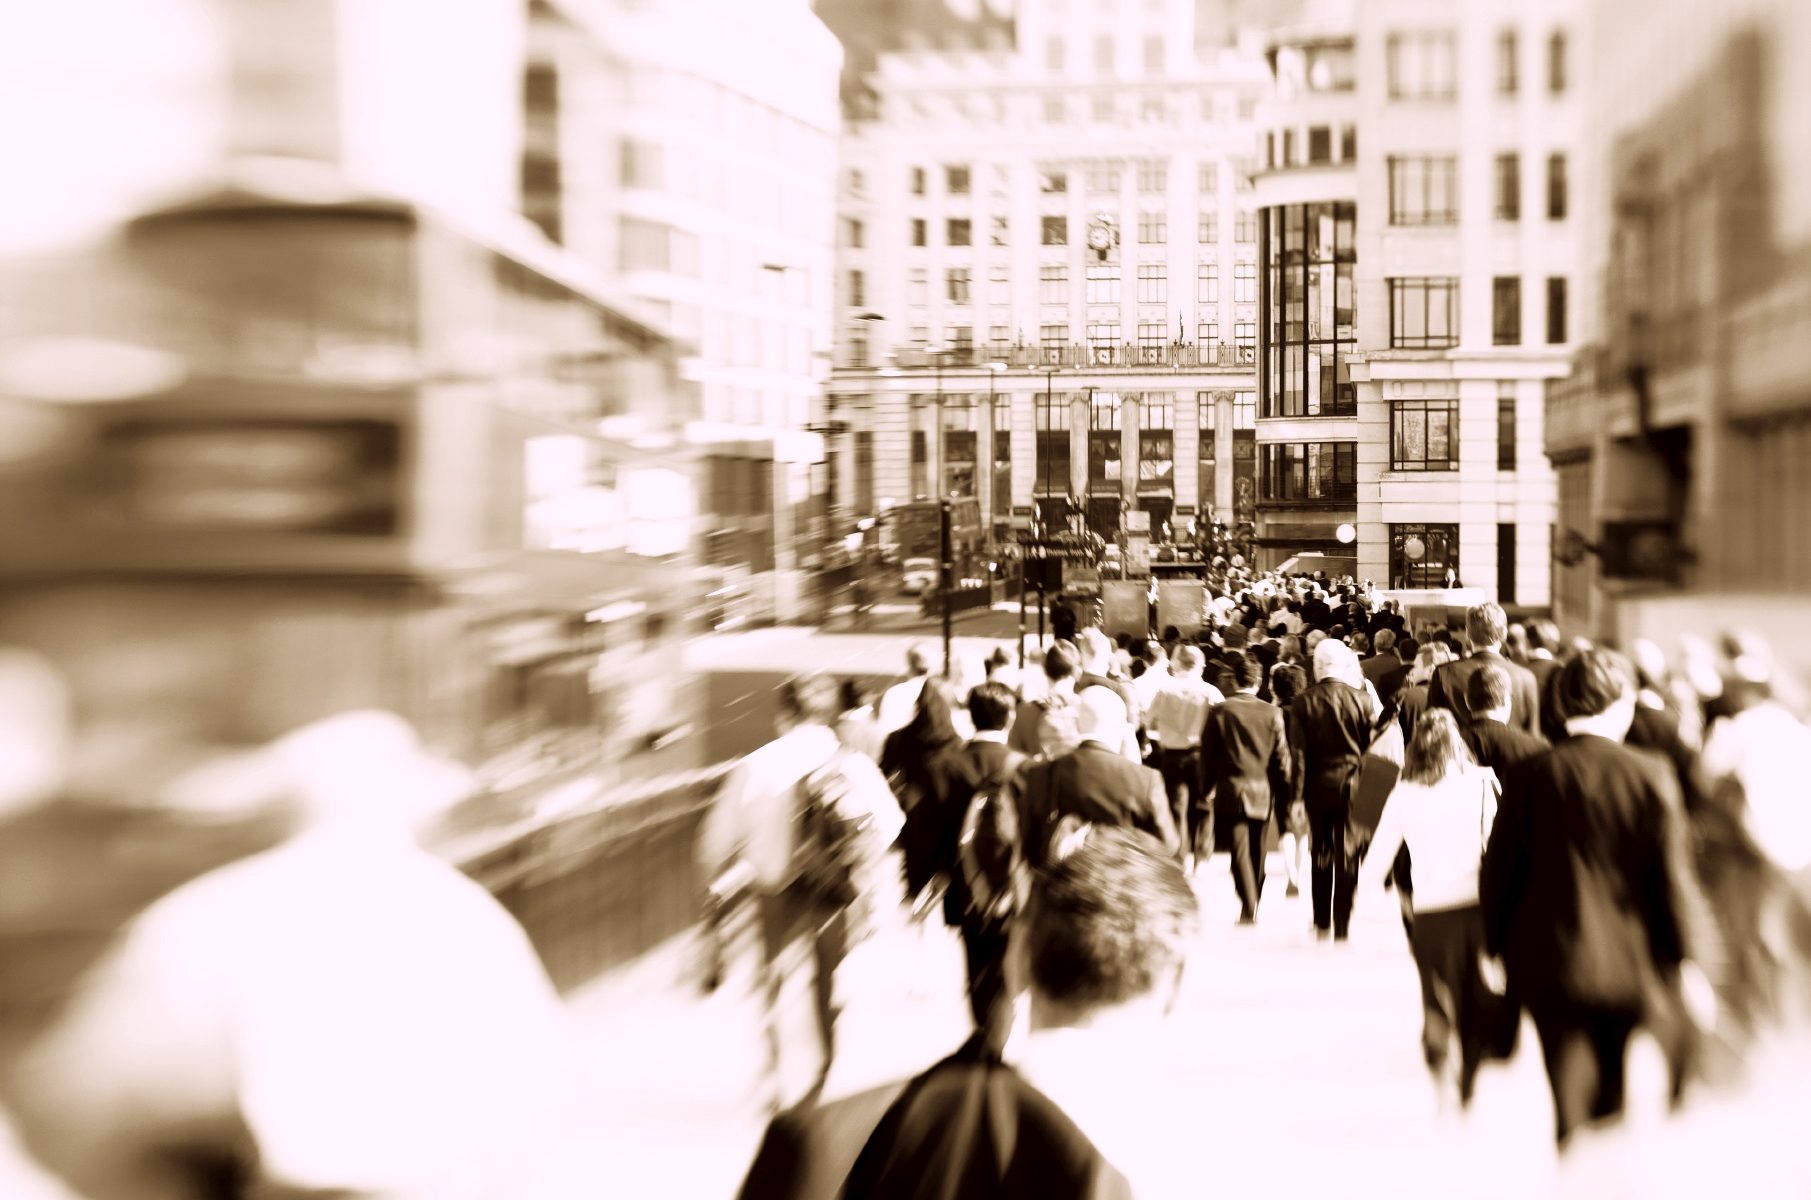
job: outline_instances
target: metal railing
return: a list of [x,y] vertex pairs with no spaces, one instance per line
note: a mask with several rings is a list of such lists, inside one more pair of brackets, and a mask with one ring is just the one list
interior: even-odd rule
[[[900,368],[928,370],[940,365],[945,369],[982,366],[996,361],[1014,369],[1079,368],[1251,368],[1256,366],[1256,344],[1175,342],[1072,343],[1061,345],[987,344],[959,345],[940,351],[915,346],[897,350],[890,365]],[[844,354],[838,365],[847,369],[874,369],[884,364],[855,360],[860,356]]]

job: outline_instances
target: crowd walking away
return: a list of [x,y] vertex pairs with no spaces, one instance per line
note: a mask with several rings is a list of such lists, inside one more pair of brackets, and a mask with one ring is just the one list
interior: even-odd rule
[[[1124,1033],[1164,1019],[1181,966],[1200,941],[1215,856],[1225,854],[1240,929],[1301,921],[1304,951],[1338,968],[1356,911],[1395,890],[1421,1001],[1420,1057],[1439,1105],[1464,1119],[1483,1074],[1522,1055],[1537,1055],[1552,1103],[1552,1143],[1563,1157],[1587,1135],[1616,1126],[1631,1098],[1630,1044],[1645,1037],[1664,1052],[1666,1107],[1730,1086],[1753,1048],[1811,1026],[1811,821],[1798,780],[1811,753],[1803,695],[1757,639],[1687,640],[1671,660],[1656,646],[1567,642],[1547,619],[1514,622],[1493,602],[1413,627],[1397,606],[1352,580],[1260,575],[1214,600],[1200,628],[1112,640],[1085,615],[1064,609],[1022,673],[997,651],[983,671],[936,674],[919,646],[872,710],[860,692],[812,677],[789,684],[777,738],[730,775],[700,842],[707,874],[747,879],[761,911],[763,988],[777,998],[790,942],[808,946],[821,1033],[805,1090],[775,1086],[772,1124],[744,1184],[745,1196],[1169,1194],[1159,1176],[1178,1165],[1137,1098],[1111,1086]],[[821,1094],[836,1048],[836,968],[869,929],[944,925],[961,941],[972,1037],[918,1073],[857,1096]],[[785,1055],[774,1033],[776,1079]]]

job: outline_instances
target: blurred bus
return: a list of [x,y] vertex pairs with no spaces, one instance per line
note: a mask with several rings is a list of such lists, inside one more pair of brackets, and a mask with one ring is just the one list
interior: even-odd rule
[[[904,574],[923,573],[927,564],[933,573],[938,572],[941,559],[941,502],[936,500],[919,500],[895,506],[887,515],[891,525],[893,552]],[[983,526],[978,501],[972,498],[953,498],[951,502],[951,539],[952,579],[959,585],[962,580],[983,580],[988,579],[987,532]],[[932,590],[936,585],[934,577],[929,585]]]

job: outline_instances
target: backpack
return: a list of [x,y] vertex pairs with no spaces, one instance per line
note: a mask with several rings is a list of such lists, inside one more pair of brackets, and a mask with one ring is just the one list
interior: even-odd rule
[[849,752],[839,747],[826,761],[799,781],[793,849],[787,875],[790,882],[820,904],[832,907],[844,907],[854,902],[859,893],[858,879],[864,860],[864,822],[853,816],[844,802],[856,787],[844,768]]
[[1024,756],[1011,751],[1000,769],[979,785],[966,806],[957,844],[956,865],[964,887],[966,914],[973,919],[1002,921],[1022,910],[1030,891],[1030,871],[1025,857],[1019,808],[1007,785],[1024,761]]

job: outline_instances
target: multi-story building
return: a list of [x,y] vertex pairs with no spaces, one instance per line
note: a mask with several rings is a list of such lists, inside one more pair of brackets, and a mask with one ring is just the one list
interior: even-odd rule
[[884,52],[872,77],[873,115],[854,115],[844,138],[838,199],[837,362],[830,390],[837,506],[863,516],[919,496],[973,495],[997,537],[1041,514],[1060,527],[1073,498],[1097,532],[1110,536],[1136,511],[1182,538],[1190,521],[1232,520],[1250,500],[1258,327],[1257,207],[1250,188],[1258,104],[1269,83],[1255,45],[1195,50],[1195,0],[1120,7],[1020,3],[1012,48]]
[[1804,153],[1804,114],[1811,111],[1811,7],[1791,0],[1761,0],[1711,7],[1598,0],[1588,5],[1591,92],[1582,212],[1588,223],[1577,371],[1549,393],[1545,447],[1557,470],[1562,551],[1554,607],[1563,621],[1588,632],[1663,637],[1685,630],[1709,636],[1733,624],[1760,628],[1802,664],[1811,662],[1802,601],[1811,584],[1811,348],[1811,158]]
[[1567,318],[1580,246],[1569,185],[1578,151],[1579,103],[1573,81],[1577,16],[1574,0],[1448,5],[1430,0],[1346,0],[1314,5],[1268,38],[1276,91],[1264,114],[1262,167],[1256,182],[1262,270],[1257,419],[1259,542],[1264,563],[1295,550],[1338,550],[1340,525],[1354,526],[1359,575],[1396,587],[1444,587],[1451,579],[1526,608],[1549,604],[1553,480],[1540,448],[1543,387],[1566,372],[1572,332]]

